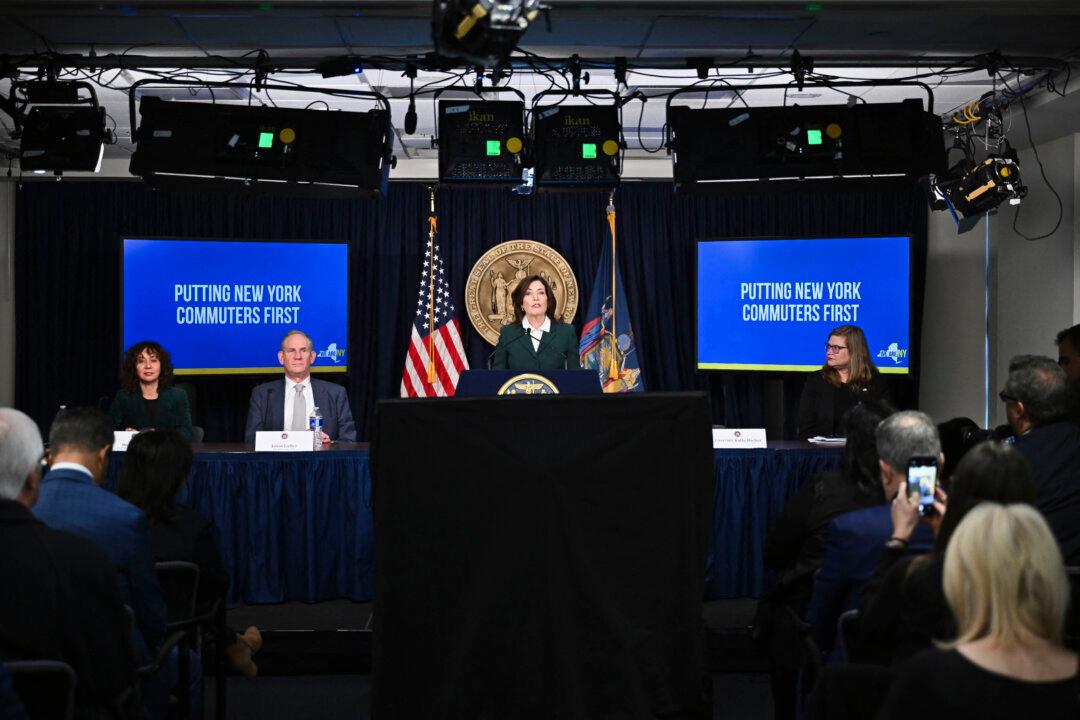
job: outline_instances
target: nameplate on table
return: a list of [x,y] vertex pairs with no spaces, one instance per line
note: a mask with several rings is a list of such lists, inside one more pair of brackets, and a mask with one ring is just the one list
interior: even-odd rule
[[767,448],[765,428],[747,428],[739,429],[713,428],[712,433],[714,449],[734,449]]
[[255,446],[256,452],[286,452],[313,451],[314,441],[314,431],[283,431],[256,431]]
[[114,431],[114,442],[112,448],[113,452],[125,452],[133,437],[138,434],[138,431]]

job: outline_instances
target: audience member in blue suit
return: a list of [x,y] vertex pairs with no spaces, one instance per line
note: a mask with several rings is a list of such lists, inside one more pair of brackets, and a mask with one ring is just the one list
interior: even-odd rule
[[[118,571],[121,594],[135,614],[135,647],[142,658],[148,660],[164,638],[166,627],[166,612],[155,570],[146,517],[138,508],[101,487],[104,480],[113,438],[113,422],[106,414],[96,408],[73,408],[61,412],[54,421],[49,437],[48,457],[50,469],[43,479],[39,499],[32,512],[47,525],[90,539],[99,546]],[[143,690],[144,705],[153,717],[163,716],[176,667],[168,667],[145,684]]]
[[90,408],[73,408],[64,411],[54,422],[49,437],[49,471],[44,477],[39,499],[32,512],[50,527],[67,531],[94,540],[120,573],[122,595],[134,612],[139,635],[148,648],[156,647],[164,637],[166,621],[165,608],[156,577],[146,518],[138,508],[101,487],[105,477],[109,453],[113,443],[112,421],[101,411]]
[[[861,590],[874,573],[882,549],[890,540],[892,525],[890,505],[884,504],[853,511],[837,517],[830,523],[822,567],[815,580],[807,614],[815,639],[824,651],[832,647],[838,618],[844,611],[856,608]],[[911,458],[919,456],[939,457],[939,468],[943,460],[937,428],[929,417],[918,411],[904,411],[892,415],[879,425],[876,435],[881,480],[885,498],[890,502],[906,484],[907,470]],[[910,539],[909,550],[913,552],[925,552],[933,545],[933,534],[928,526],[921,524]]]

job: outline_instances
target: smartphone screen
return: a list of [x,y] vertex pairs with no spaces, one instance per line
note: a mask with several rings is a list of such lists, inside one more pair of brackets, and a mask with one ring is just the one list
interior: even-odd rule
[[907,478],[907,489],[909,496],[918,495],[919,511],[922,516],[932,512],[937,476],[937,458],[929,457],[913,457],[909,464]]

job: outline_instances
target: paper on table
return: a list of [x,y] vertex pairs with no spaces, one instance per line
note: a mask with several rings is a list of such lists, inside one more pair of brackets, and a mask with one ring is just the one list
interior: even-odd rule
[[815,436],[808,439],[808,441],[815,444],[830,445],[842,446],[846,445],[846,438],[842,437],[833,437]]

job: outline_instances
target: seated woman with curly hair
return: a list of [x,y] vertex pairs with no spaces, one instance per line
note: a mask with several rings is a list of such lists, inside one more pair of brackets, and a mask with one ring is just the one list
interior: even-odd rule
[[192,425],[188,397],[185,391],[173,386],[174,376],[170,355],[159,343],[152,341],[142,341],[133,345],[126,351],[120,376],[121,388],[114,398],[108,411],[117,429],[128,430],[159,429],[174,429],[189,442],[192,438]]

